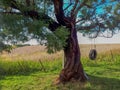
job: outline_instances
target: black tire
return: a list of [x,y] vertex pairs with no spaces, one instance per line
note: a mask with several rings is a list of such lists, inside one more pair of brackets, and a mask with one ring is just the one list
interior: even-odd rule
[[91,49],[89,53],[89,56],[90,60],[95,60],[97,57],[97,53],[96,49]]

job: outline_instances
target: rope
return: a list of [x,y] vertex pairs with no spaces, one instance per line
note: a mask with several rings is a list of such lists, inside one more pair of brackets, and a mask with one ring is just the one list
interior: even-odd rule
[[89,54],[89,59],[91,60],[95,60],[97,56],[96,46],[95,42],[95,38],[94,37],[93,49],[92,46],[92,40],[91,43],[91,48]]
[[95,38],[94,39],[94,49],[96,49]]

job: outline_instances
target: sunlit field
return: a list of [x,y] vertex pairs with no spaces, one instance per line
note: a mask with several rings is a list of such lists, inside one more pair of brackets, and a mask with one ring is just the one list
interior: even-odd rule
[[[1,57],[5,59],[3,60],[35,60],[33,61],[40,60],[54,60],[61,59],[59,60],[63,59],[63,54],[62,50],[61,52],[58,52],[54,54],[49,54],[45,51],[47,51],[46,48],[47,47],[41,46],[26,46],[22,47],[19,47],[12,50],[11,53],[3,52],[3,54],[1,54]],[[112,54],[110,53],[116,50],[120,50],[120,45],[118,44],[113,44],[115,45],[109,44],[99,44],[95,46],[97,47],[96,48],[98,55],[101,54],[105,54],[103,53],[107,54],[105,53]],[[88,45],[84,44],[80,45],[80,48],[82,57],[88,57],[90,49],[93,49],[94,47],[94,45],[90,45]]]
[[90,60],[88,57],[89,50],[91,49],[91,45],[80,45],[81,49],[82,58],[81,58],[85,71],[87,74],[89,78],[88,82],[85,83],[75,82],[66,83],[65,85],[62,84],[58,85],[54,85],[54,82],[57,77],[58,77],[59,73],[62,68],[63,51],[59,52],[58,52],[55,54],[47,54],[46,51],[45,47],[41,46],[30,46],[20,47],[13,50],[12,51],[11,53],[3,52],[4,53],[0,55],[0,90],[120,90],[120,45],[118,44],[114,45],[97,45],[96,50],[97,48],[98,54],[98,56],[96,60]]

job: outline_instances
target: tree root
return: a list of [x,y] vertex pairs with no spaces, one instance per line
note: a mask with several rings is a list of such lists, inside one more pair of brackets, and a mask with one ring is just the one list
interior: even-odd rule
[[63,69],[60,74],[59,78],[57,78],[56,83],[56,84],[63,83],[63,84],[69,82],[79,82],[77,81],[82,82],[86,82],[88,79],[87,75],[84,73],[86,75],[83,75],[80,73],[72,71],[68,71],[70,72],[63,70],[65,69]]

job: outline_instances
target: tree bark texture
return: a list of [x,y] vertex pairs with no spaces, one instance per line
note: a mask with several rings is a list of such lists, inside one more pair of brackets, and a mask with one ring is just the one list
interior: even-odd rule
[[75,25],[76,25],[75,20],[75,18],[73,16],[69,17],[65,17],[64,15],[63,4],[63,0],[53,0],[54,3],[55,13],[57,20],[59,23],[60,24],[67,27],[70,33],[70,36],[69,34],[67,41],[66,39],[67,44],[66,47],[64,47],[65,62],[64,69],[61,70],[63,71],[61,71],[59,76],[58,81],[63,83],[73,80],[86,81],[87,79],[87,78],[84,72],[82,64],[80,60],[80,50],[77,37],[77,33]]
[[80,55],[80,50],[77,38],[77,34],[76,30],[75,25],[74,26],[71,22],[71,28],[69,28],[70,30],[70,35],[67,41],[67,46],[64,48],[65,62],[64,68],[61,72],[59,76],[59,78],[60,82],[64,82],[62,83],[67,82],[73,80],[86,81],[87,79],[87,78],[84,72],[80,59],[81,53]]

